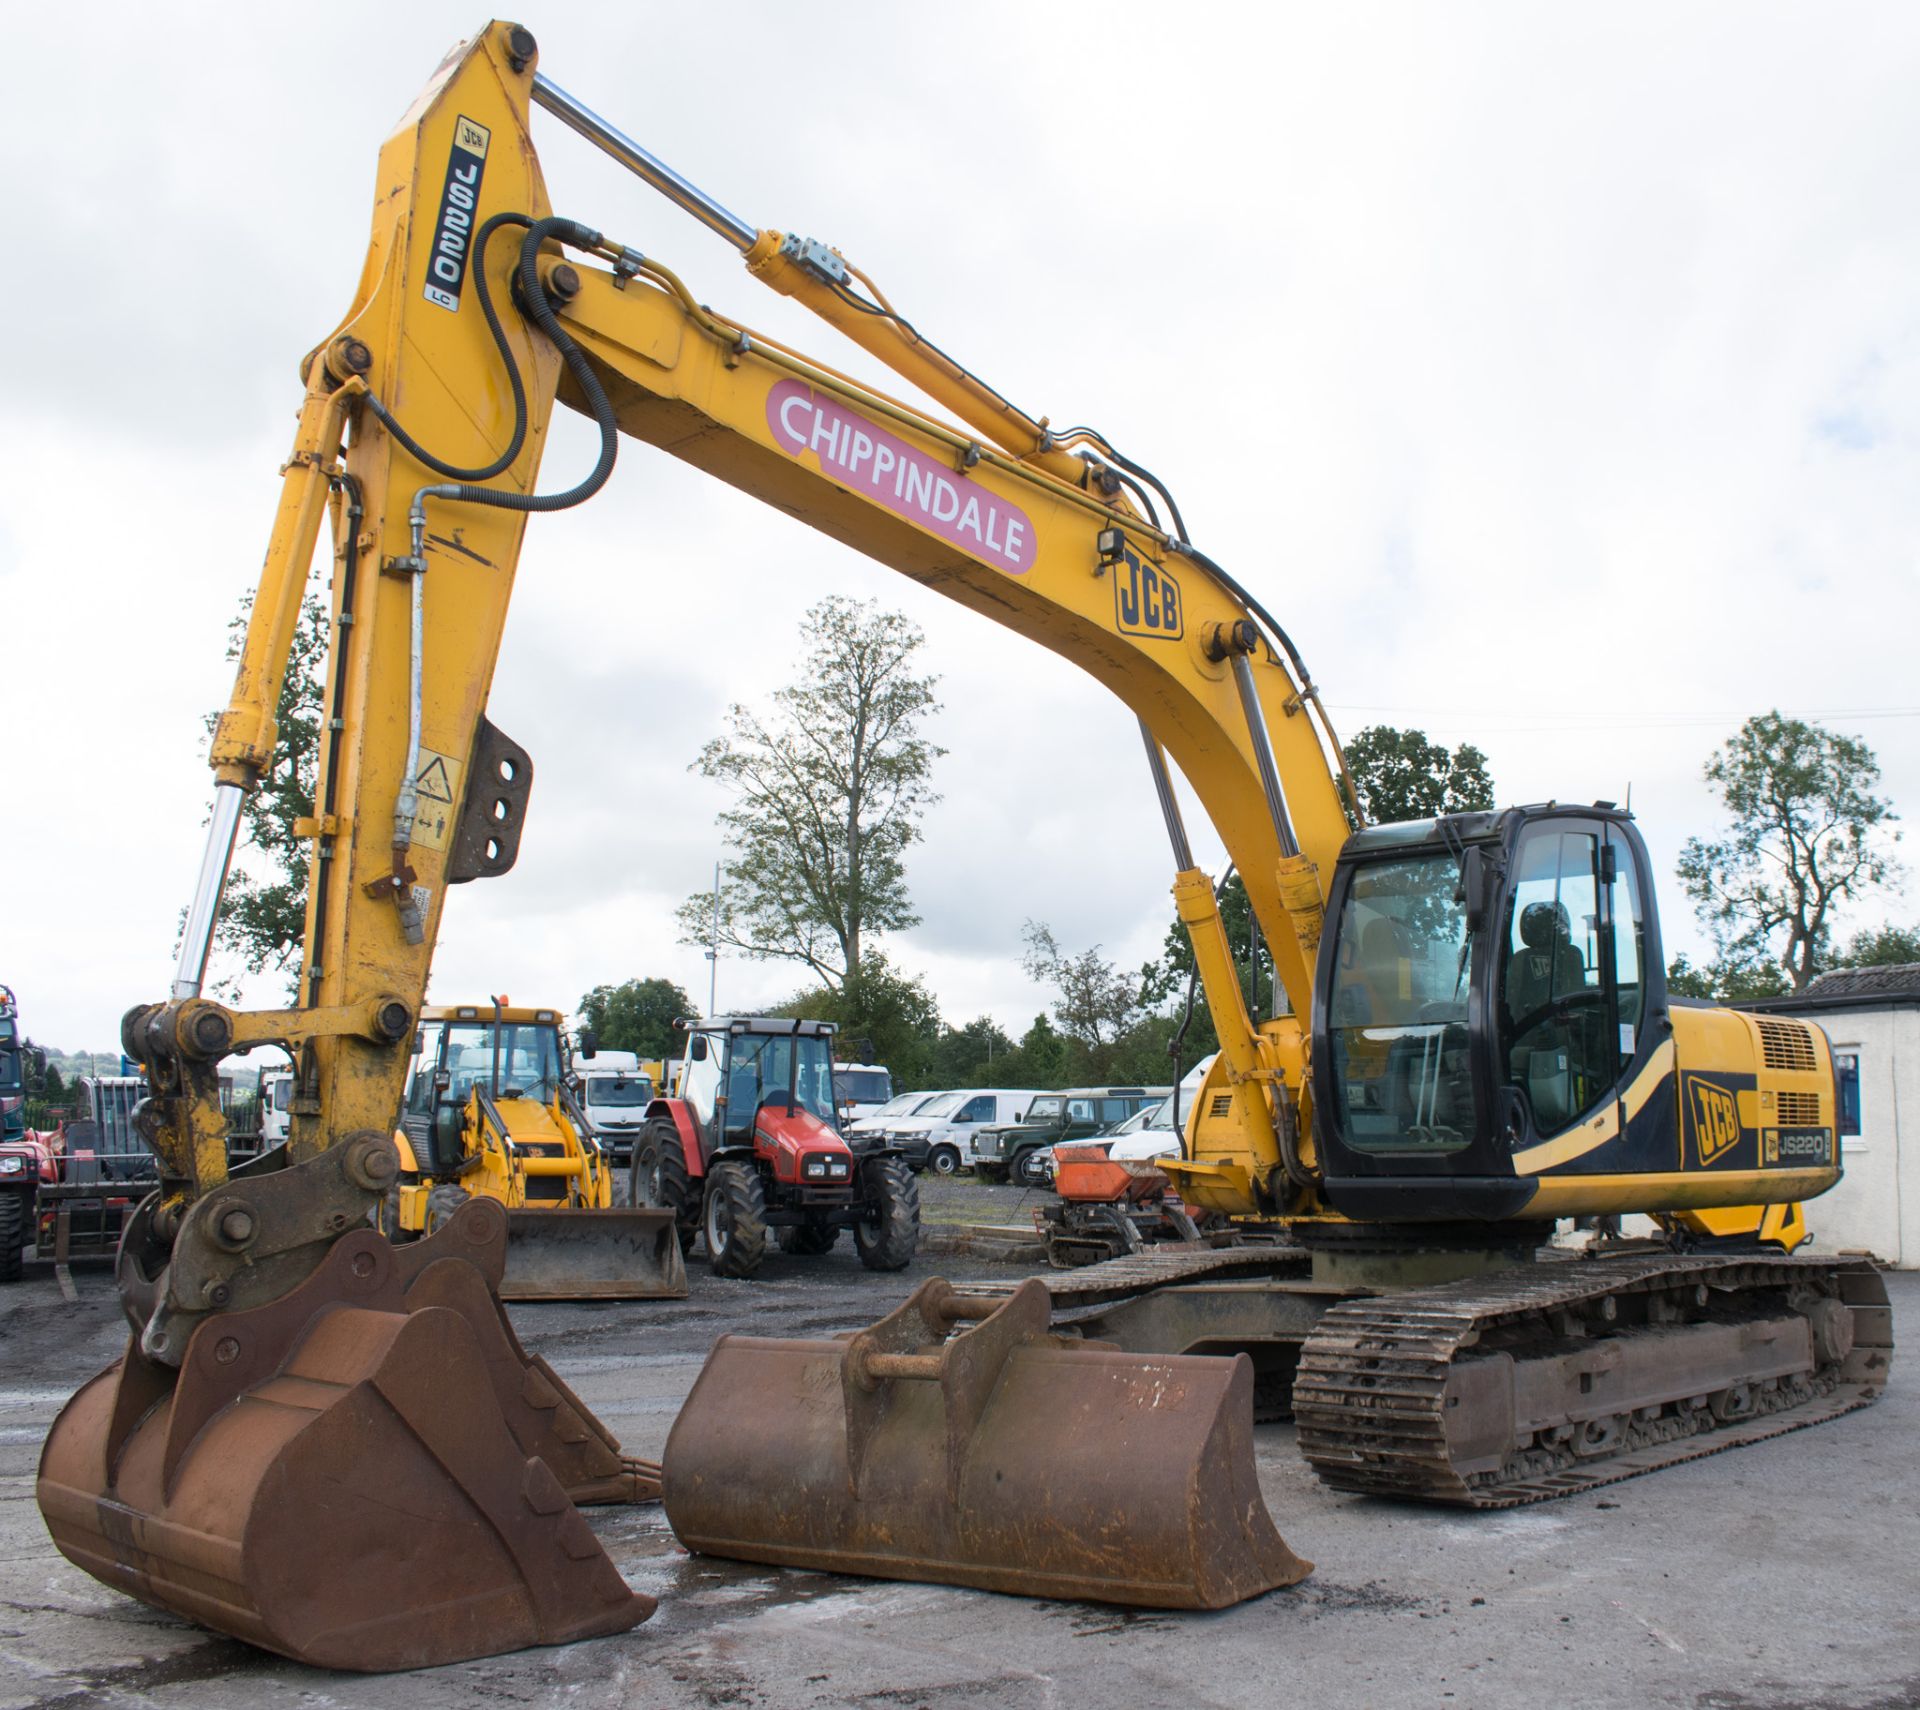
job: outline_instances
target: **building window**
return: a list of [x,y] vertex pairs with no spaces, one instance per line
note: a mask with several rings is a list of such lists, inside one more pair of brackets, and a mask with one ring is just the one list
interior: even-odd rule
[[1834,1058],[1838,1091],[1838,1116],[1839,1134],[1843,1137],[1858,1137],[1861,1132],[1859,1053],[1855,1051],[1835,1051]]

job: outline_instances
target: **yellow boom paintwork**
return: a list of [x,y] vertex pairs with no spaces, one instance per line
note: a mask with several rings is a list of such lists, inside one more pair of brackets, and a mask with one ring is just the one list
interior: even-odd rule
[[[1190,1127],[1191,1159],[1173,1166],[1194,1201],[1236,1214],[1256,1211],[1284,1167],[1292,1214],[1325,1215],[1316,1194],[1305,1030],[1328,878],[1348,829],[1337,781],[1342,762],[1314,689],[1263,639],[1248,662],[1299,854],[1280,843],[1231,664],[1249,611],[1213,574],[1079,457],[893,319],[855,311],[788,255],[782,233],[763,232],[746,256],[752,274],[809,305],[961,419],[940,421],[697,302],[669,267],[608,242],[600,268],[553,254],[541,264],[562,321],[608,392],[621,432],[665,450],[1068,659],[1116,693],[1193,787],[1244,880],[1292,1013],[1258,1025],[1245,1013],[1206,875],[1188,869],[1174,883],[1224,1050]],[[237,1036],[283,1041],[300,1064],[291,1156],[305,1159],[357,1132],[391,1129],[407,1061],[404,1044],[368,1021],[396,1002],[417,1016],[446,891],[450,824],[422,824],[396,849],[394,802],[406,764],[411,648],[410,501],[436,479],[370,416],[369,391],[442,459],[479,464],[504,452],[514,423],[506,373],[474,301],[473,271],[484,268],[528,396],[525,444],[492,487],[533,490],[553,398],[585,407],[556,350],[509,302],[519,243],[504,237],[470,260],[463,297],[450,308],[438,281],[450,161],[479,159],[468,229],[501,211],[550,211],[527,126],[533,60],[516,60],[498,23],[452,53],[381,151],[373,234],[351,310],[305,364],[306,398],[239,671],[211,755],[218,779],[252,785],[272,756],[274,708],[301,591],[331,490],[336,636],[327,682],[340,739],[323,757],[320,806],[309,826],[324,886],[311,887],[300,1010],[232,1018]],[[427,499],[420,749],[464,783],[452,796],[484,815],[491,780],[471,775],[526,518],[524,513]],[[1637,1208],[1758,1225],[1760,1211],[1726,1211],[1759,1188],[1815,1192],[1833,1172],[1688,1174],[1578,1179],[1579,1155],[1617,1132],[1618,1106],[1525,1164],[1546,1174],[1531,1214]],[[162,1146],[192,1151],[188,1113],[180,1103]],[[410,943],[395,899],[418,902],[425,931]],[[205,1192],[219,1166],[210,1156],[183,1196]]]

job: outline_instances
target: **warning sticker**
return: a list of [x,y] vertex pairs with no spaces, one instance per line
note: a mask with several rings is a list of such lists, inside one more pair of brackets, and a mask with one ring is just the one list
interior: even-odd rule
[[415,846],[442,851],[446,846],[458,812],[464,762],[424,747],[420,750],[420,765],[415,777],[418,802],[412,841]]

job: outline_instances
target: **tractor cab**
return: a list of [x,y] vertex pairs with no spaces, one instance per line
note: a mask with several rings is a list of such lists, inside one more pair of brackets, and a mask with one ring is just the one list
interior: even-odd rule
[[[801,1146],[847,1152],[837,1124],[833,1077],[834,1027],[832,1023],[778,1018],[718,1018],[690,1029],[679,1094],[693,1110],[707,1155],[735,1146],[777,1151],[789,1139]],[[758,1122],[764,1106],[773,1120]]]

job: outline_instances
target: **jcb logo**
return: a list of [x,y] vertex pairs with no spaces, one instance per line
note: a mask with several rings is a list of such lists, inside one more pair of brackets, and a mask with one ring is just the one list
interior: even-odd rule
[[1710,1165],[1736,1145],[1740,1137],[1740,1125],[1735,1097],[1724,1089],[1697,1078],[1689,1082],[1693,1107],[1693,1121],[1698,1161],[1701,1166]]
[[1165,568],[1141,557],[1127,547],[1113,569],[1118,628],[1124,633],[1159,639],[1179,639],[1183,633],[1184,616],[1179,585]]

